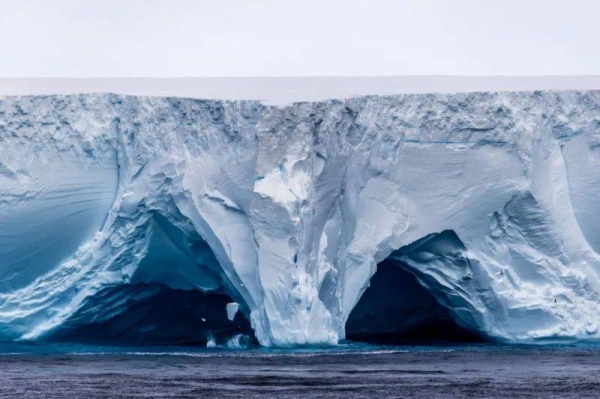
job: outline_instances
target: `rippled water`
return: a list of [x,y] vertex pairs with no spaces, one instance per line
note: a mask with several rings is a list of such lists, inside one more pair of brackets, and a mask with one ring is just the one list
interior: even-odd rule
[[180,347],[112,347],[69,345],[0,345],[0,395],[26,397],[199,397],[336,397],[512,397],[598,397],[600,393],[600,344],[575,344],[516,346],[502,345],[384,346],[347,343],[334,348],[272,349],[261,348],[239,349]]

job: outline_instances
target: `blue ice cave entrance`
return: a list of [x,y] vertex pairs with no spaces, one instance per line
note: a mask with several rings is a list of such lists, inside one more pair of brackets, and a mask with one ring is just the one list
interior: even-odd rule
[[207,242],[192,231],[185,232],[161,215],[155,215],[150,219],[148,250],[136,270],[129,283],[107,287],[87,299],[78,311],[45,338],[51,341],[133,345],[205,345],[210,340],[222,345],[237,335],[249,342],[253,340],[253,333],[249,322],[242,311],[237,312],[231,321],[227,316],[227,303],[242,302],[230,294],[231,290],[221,273],[220,265]]
[[351,313],[346,324],[346,338],[353,341],[392,344],[421,344],[463,342],[479,342],[485,340],[481,334],[466,326],[463,320],[459,321],[450,305],[452,299],[433,284],[424,284],[425,276],[421,275],[415,268],[400,260],[407,252],[419,256],[426,252],[428,258],[443,259],[451,268],[466,269],[465,261],[455,253],[462,251],[462,244],[454,232],[445,231],[424,238],[406,247],[401,248],[379,263],[376,272],[371,279],[370,284]]

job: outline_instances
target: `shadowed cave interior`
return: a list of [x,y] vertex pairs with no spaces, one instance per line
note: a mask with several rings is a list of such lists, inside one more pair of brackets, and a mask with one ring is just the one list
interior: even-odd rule
[[221,268],[212,250],[205,240],[191,230],[185,233],[163,216],[156,214],[151,218],[148,230],[150,237],[147,252],[131,279],[130,283],[105,288],[86,300],[78,311],[45,338],[52,341],[134,345],[205,345],[209,342],[221,345],[226,344],[232,338],[242,336],[242,343],[254,342],[253,332],[243,311],[244,304],[240,303],[240,309],[232,320],[227,319],[227,303],[240,302],[229,295],[230,287],[219,272]]
[[170,288],[160,284],[131,284],[107,288],[90,298],[78,312],[52,333],[47,339],[54,341],[117,344],[153,345],[205,345],[211,336],[216,344],[223,344],[236,335],[243,334],[251,340],[252,332],[249,322],[241,312],[237,312],[232,322],[227,318],[226,305],[233,300],[225,294],[205,293],[198,290],[184,290]]
[[476,334],[458,325],[453,319],[449,310],[440,304],[430,292],[419,283],[416,277],[393,260],[387,259],[378,265],[377,271],[372,278],[369,286],[351,313],[346,324],[346,338],[353,341],[389,344],[428,344],[438,342],[478,342],[483,339]]
[[454,231],[445,231],[438,234],[433,234],[394,252],[386,259],[378,264],[377,271],[370,280],[370,284],[351,313],[346,324],[346,338],[355,341],[389,344],[422,344],[464,342],[480,342],[486,340],[481,334],[464,327],[457,323],[448,304],[454,302],[459,303],[452,293],[446,293],[430,279],[428,288],[416,277],[418,272],[400,259],[405,256],[418,261],[430,261],[434,259],[443,267],[457,270],[466,275],[470,267],[469,260],[463,255],[466,249]]

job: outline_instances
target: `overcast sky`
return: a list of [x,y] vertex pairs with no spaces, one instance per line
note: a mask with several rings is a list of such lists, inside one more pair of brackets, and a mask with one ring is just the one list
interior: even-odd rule
[[182,76],[343,76],[456,74],[461,75],[567,75],[600,74],[600,0],[437,0],[359,1],[171,0],[0,0],[0,77],[98,77],[143,76],[167,77]]

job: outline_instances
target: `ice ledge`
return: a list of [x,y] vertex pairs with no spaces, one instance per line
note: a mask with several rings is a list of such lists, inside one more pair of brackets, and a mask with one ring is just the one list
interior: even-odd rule
[[260,100],[272,105],[309,101],[319,101],[336,98],[340,99],[364,95],[388,95],[414,93],[450,93],[552,90],[600,90],[600,76],[491,76],[382,76],[378,77],[277,77],[193,78],[0,78],[0,96],[19,95],[39,95],[93,93],[110,93],[145,96],[167,96],[222,100]]

